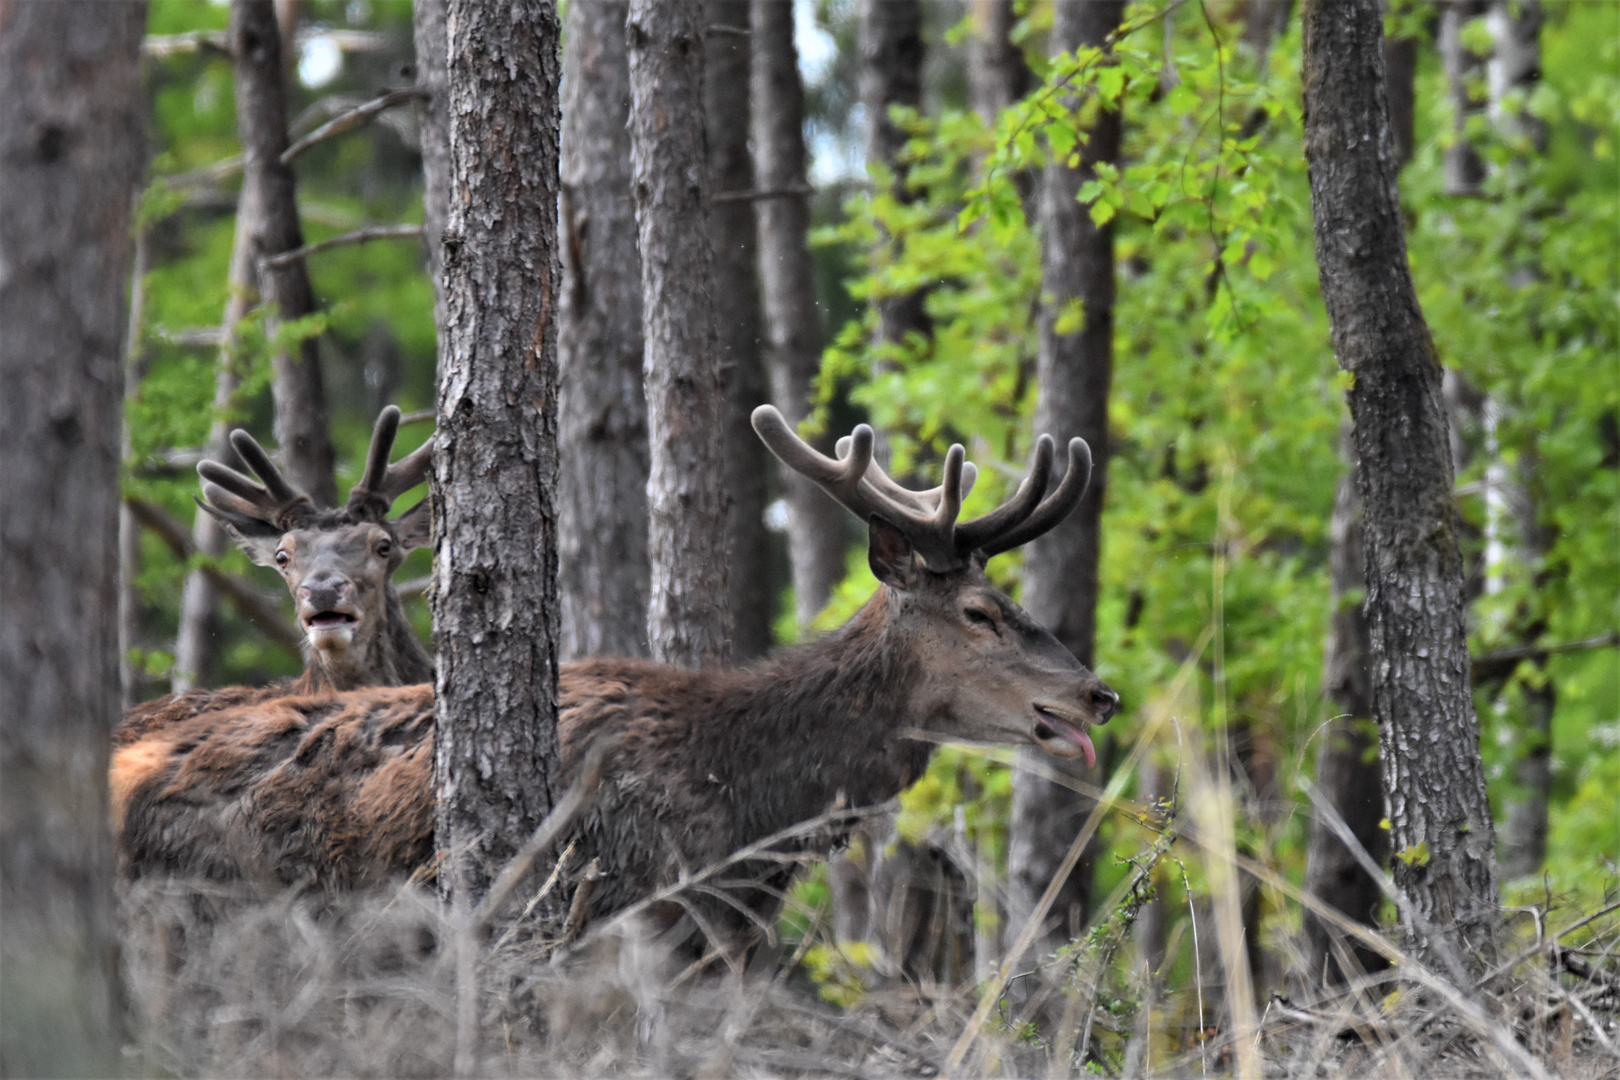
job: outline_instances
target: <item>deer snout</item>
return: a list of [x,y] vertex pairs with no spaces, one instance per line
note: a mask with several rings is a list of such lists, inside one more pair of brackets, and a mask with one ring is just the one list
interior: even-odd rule
[[1100,681],[1093,681],[1082,691],[1082,699],[1092,714],[1091,722],[1098,725],[1105,724],[1118,709],[1120,698],[1117,693]]

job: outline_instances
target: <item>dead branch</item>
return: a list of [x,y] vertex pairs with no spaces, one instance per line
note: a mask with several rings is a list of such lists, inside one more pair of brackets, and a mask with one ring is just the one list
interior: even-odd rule
[[359,128],[387,110],[426,96],[426,91],[416,86],[387,92],[336,117],[295,142],[281,154],[282,164],[290,164],[305,152],[319,143]]
[[[301,654],[302,634],[287,619],[250,584],[221,569],[211,561],[205,561],[197,568],[217,589],[231,601],[241,615],[276,643],[297,655]],[[182,560],[190,560],[197,552],[188,527],[165,510],[142,499],[127,497],[123,501],[139,523],[159,537]]]
[[1522,661],[1541,661],[1553,655],[1597,649],[1620,645],[1620,633],[1612,633],[1587,639],[1551,645],[1523,645],[1486,653],[1471,660],[1471,679],[1475,686],[1507,679]]
[[807,185],[796,185],[791,187],[768,189],[753,189],[712,193],[710,200],[711,205],[717,205],[741,202],[758,201],[771,199],[809,196],[815,193],[814,187]]
[[420,225],[366,226],[354,231],[261,259],[260,264],[261,269],[276,269],[320,252],[337,247],[362,244],[381,239],[404,239],[419,238],[423,233]]

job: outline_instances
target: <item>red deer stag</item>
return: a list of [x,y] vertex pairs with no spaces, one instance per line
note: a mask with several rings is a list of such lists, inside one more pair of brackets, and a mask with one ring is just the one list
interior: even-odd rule
[[[921,776],[936,740],[1038,745],[1059,756],[1095,758],[1087,728],[1112,716],[1119,698],[984,576],[984,561],[1053,527],[1077,505],[1090,476],[1090,451],[1080,439],[1070,441],[1067,475],[1045,496],[1055,445],[1046,435],[1037,444],[1031,472],[1011,500],[980,519],[957,523],[965,479],[962,447],[950,448],[942,487],[921,493],[903,489],[872,463],[873,432],[861,424],[835,461],[803,444],[774,408],[763,406],[753,416],[757,432],[782,462],[816,482],[869,524],[869,562],[882,587],[842,629],[753,668],[693,671],[628,659],[594,659],[562,666],[559,720],[566,771],[577,771],[587,749],[605,735],[610,748],[595,800],[573,827],[583,866],[596,858],[602,874],[587,905],[594,918],[619,910],[694,869],[839,804],[862,806],[884,802]],[[121,727],[111,767],[115,830],[124,874],[173,873],[350,887],[414,871],[434,856],[432,688],[418,687],[287,696],[190,717],[169,726]],[[750,894],[749,905],[771,906],[762,894]]]

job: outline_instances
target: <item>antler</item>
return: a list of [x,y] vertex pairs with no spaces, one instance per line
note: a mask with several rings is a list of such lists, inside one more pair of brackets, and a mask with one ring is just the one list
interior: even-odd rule
[[812,480],[863,520],[876,513],[901,530],[931,569],[941,572],[963,566],[976,550],[986,558],[1015,547],[1054,527],[1076,507],[1089,481],[1091,466],[1090,450],[1081,438],[1070,439],[1066,474],[1056,490],[1043,499],[1054,461],[1055,443],[1049,435],[1037,439],[1029,473],[1011,499],[985,515],[966,523],[957,523],[962,500],[974,483],[976,472],[958,443],[947,451],[942,485],[919,493],[900,486],[871,460],[873,437],[871,428],[863,424],[837,444],[838,460],[829,459],[802,441],[772,405],[762,405],[753,413],[753,426],[771,451],[786,465]]
[[390,465],[389,458],[401,418],[400,409],[390,404],[378,415],[368,453],[366,470],[360,481],[351,489],[347,507],[354,514],[380,520],[385,517],[394,499],[406,491],[425,481],[431,465],[431,440],[398,462]]
[[295,528],[317,512],[314,502],[308,495],[292,487],[281,475],[257,441],[244,430],[238,429],[230,433],[230,442],[246,465],[262,480],[262,484],[220,463],[204,460],[197,467],[206,503],[198,503],[240,529],[253,532],[255,523],[280,532]]

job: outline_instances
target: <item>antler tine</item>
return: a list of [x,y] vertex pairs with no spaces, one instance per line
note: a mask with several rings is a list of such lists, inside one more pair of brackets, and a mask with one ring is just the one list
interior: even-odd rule
[[1067,470],[1057,488],[1041,502],[1030,515],[998,536],[993,536],[979,545],[978,550],[987,558],[1021,545],[1048,531],[1057,525],[1077,507],[1088,487],[1092,469],[1092,458],[1088,443],[1076,436],[1069,441]]
[[[929,515],[933,513],[942,494],[943,485],[919,491],[913,491],[897,484],[875,460],[864,474],[863,482],[871,486],[876,494],[914,508],[918,513]],[[961,491],[964,498],[970,493],[976,482],[978,471],[972,462],[964,462],[961,478]],[[836,445],[836,452],[841,459],[846,453],[851,439],[848,435],[839,439]]]
[[212,502],[211,489],[222,492],[254,512],[274,512],[275,506],[272,498],[265,487],[243,474],[220,463],[209,460],[198,462],[197,471],[204,482],[204,490]]
[[371,495],[382,491],[389,468],[389,460],[399,425],[401,414],[397,406],[389,405],[381,410],[375,423],[373,434],[368,451],[366,469],[360,481],[352,488],[349,503],[351,507]]
[[415,451],[388,467],[381,489],[390,502],[401,494],[426,481],[432,466],[432,440],[431,438]]
[[1043,434],[1039,437],[1032,455],[1030,471],[1012,497],[997,508],[974,520],[956,526],[955,539],[958,551],[969,553],[992,541],[998,534],[1019,524],[1036,511],[1046,490],[1055,454],[1055,443],[1051,436]]
[[308,498],[287,483],[258,442],[244,429],[236,429],[230,433],[231,444],[245,463],[261,480],[276,509],[284,508],[300,498]]

